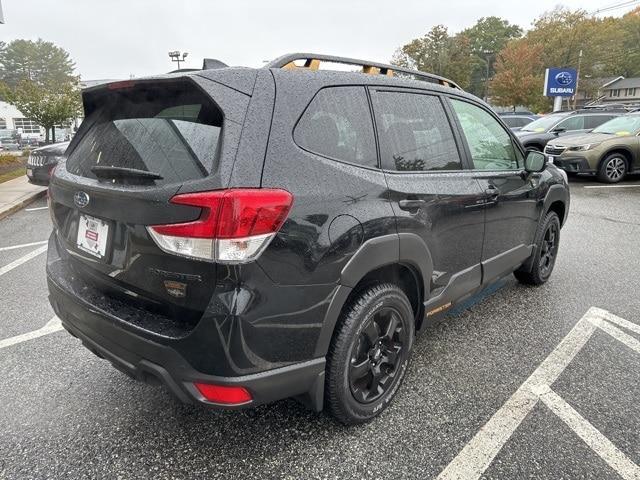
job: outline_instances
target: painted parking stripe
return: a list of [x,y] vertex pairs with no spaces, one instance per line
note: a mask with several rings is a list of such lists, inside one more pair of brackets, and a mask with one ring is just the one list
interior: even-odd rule
[[558,395],[553,390],[549,389],[539,397],[544,404],[566,424],[572,430],[599,456],[625,480],[636,480],[640,479],[640,468],[633,462],[622,452],[607,438]]
[[46,244],[49,240],[45,240],[43,241],[34,242],[28,243],[15,245],[3,247],[0,247],[0,252],[23,248],[40,245]]
[[588,189],[592,189],[613,188],[640,188],[640,184],[631,184],[629,185],[601,185],[585,186],[582,188]]
[[629,335],[616,327],[612,325],[607,321],[603,320],[598,320],[594,324],[610,335],[631,349],[635,351],[640,354],[640,342],[630,335]]
[[584,319],[592,315],[590,310],[573,328],[555,349],[521,386],[489,420],[441,473],[437,478],[442,480],[465,479],[476,479],[480,477],[490,464],[527,415],[532,411],[538,401],[538,395],[532,390],[542,384],[552,384],[559,376],[592,335],[597,327]]
[[30,212],[44,210],[50,208],[47,206],[43,206],[45,207],[39,207],[29,208],[25,209],[25,211]]
[[47,250],[48,246],[43,244],[42,246],[31,252],[4,266],[0,268],[0,276],[5,274],[23,264],[32,259],[43,253]]
[[597,309],[600,316],[609,322],[614,323],[635,333],[640,334],[640,325],[631,322],[627,320],[617,316],[605,310]]
[[576,324],[560,343],[521,386],[489,420],[441,473],[437,479],[458,480],[480,478],[502,448],[540,399],[598,454],[624,478],[640,479],[640,468],[616,449],[612,443],[569,406],[568,410],[563,400],[558,401],[551,393],[551,386],[591,337],[596,329],[603,330],[636,352],[640,353],[640,342],[617,327],[613,323],[636,332],[640,331],[640,326],[616,316],[604,310],[592,307]]
[[60,331],[63,328],[60,320],[57,316],[53,316],[44,326],[37,330],[5,339],[0,341],[0,349],[2,349],[11,346],[46,335]]

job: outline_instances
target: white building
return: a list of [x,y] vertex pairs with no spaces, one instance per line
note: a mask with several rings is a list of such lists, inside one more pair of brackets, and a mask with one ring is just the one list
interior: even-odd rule
[[25,135],[31,135],[43,133],[42,129],[34,122],[26,118],[17,108],[10,104],[2,101],[0,101],[0,130],[15,130]]
[[[0,137],[3,130],[9,130],[28,137],[39,137],[43,140],[46,133],[44,129],[31,120],[27,118],[14,106],[6,102],[0,101]],[[102,79],[100,80],[89,80],[79,82],[82,89],[86,88],[113,81],[113,80]],[[62,131],[56,126],[56,138],[61,139],[60,134],[64,135],[66,132]],[[81,119],[75,120],[75,126],[79,125]]]

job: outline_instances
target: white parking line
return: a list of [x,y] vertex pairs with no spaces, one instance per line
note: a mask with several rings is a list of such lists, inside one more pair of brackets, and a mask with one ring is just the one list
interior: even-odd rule
[[636,480],[640,478],[640,468],[634,463],[609,440],[557,394],[549,388],[548,391],[539,397],[547,407],[562,420],[597,454],[623,478],[627,480]]
[[640,331],[640,326],[627,321],[601,309],[592,307],[576,324],[560,343],[521,386],[489,420],[441,473],[437,479],[478,479],[484,472],[527,415],[531,412],[541,398],[555,413],[601,457],[624,478],[640,479],[640,468],[615,448],[612,443],[569,406],[570,411],[564,406],[565,402],[559,397],[560,401],[550,394],[552,385],[586,343],[598,327],[640,354],[640,342],[613,325],[615,323],[636,332]]
[[0,341],[0,349],[15,345],[20,343],[62,330],[62,325],[60,320],[57,316],[53,316],[44,326],[37,330],[5,339]]
[[4,247],[0,247],[0,252],[29,247],[33,246],[46,244],[49,240],[45,240],[43,241],[34,242],[28,243],[15,245]]
[[25,209],[25,211],[30,212],[42,210],[50,208],[47,206],[43,206],[45,207],[39,207],[29,208]]
[[631,184],[627,185],[603,185],[585,186],[582,188],[589,189],[610,188],[640,188],[640,184]]
[[0,276],[5,274],[26,262],[46,251],[48,246],[43,244],[42,246],[35,250],[2,267],[0,267]]

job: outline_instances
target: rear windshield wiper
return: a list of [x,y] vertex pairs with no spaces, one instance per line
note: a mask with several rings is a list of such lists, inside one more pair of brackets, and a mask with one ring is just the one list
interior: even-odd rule
[[108,166],[92,166],[91,171],[99,178],[106,178],[110,179],[123,178],[133,178],[153,180],[159,180],[163,179],[163,176],[157,173],[144,170],[124,167]]

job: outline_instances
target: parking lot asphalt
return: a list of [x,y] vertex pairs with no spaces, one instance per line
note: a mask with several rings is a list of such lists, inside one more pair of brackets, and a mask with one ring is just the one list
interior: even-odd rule
[[[47,300],[44,252],[23,260],[41,244],[9,249],[14,246],[47,240],[51,223],[42,200],[0,222],[0,479],[89,478],[435,478],[639,478],[640,452],[640,350],[634,350],[640,340],[640,297],[638,289],[638,240],[640,236],[640,178],[630,179],[624,188],[610,188],[580,177],[571,182],[572,203],[569,219],[562,231],[559,257],[551,281],[539,288],[521,286],[511,277],[421,334],[416,343],[408,375],[393,404],[380,417],[367,425],[345,428],[325,414],[309,412],[291,399],[245,411],[213,411],[177,403],[166,390],[133,381],[90,353],[64,330],[15,343],[5,341],[41,328],[54,317]],[[580,325],[590,325],[585,316],[592,306],[605,310],[631,323],[615,327],[625,333],[617,338],[597,327],[560,369],[556,358]],[[524,387],[540,372],[546,373],[550,364],[557,370],[546,389],[533,394]],[[521,393],[532,400],[517,423],[509,402]],[[556,398],[562,399],[557,411],[552,408]]]

